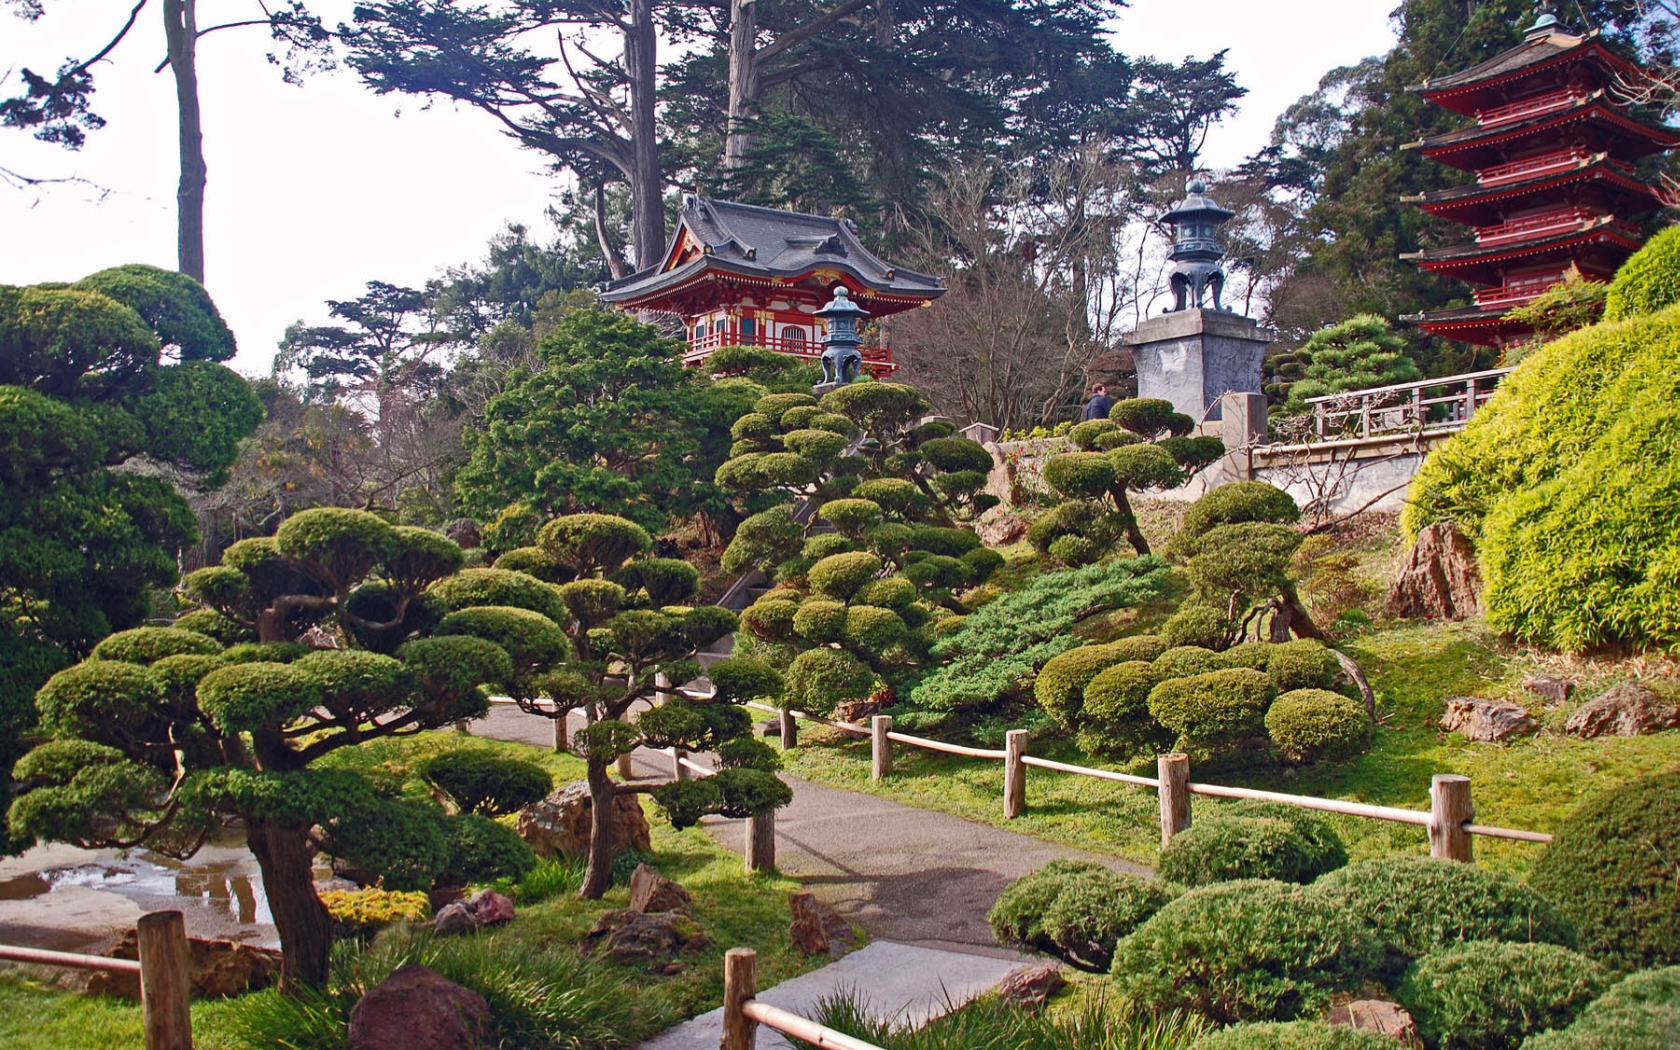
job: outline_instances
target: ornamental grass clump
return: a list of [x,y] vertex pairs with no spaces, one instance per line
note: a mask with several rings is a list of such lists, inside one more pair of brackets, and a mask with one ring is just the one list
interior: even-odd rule
[[1415,1020],[1426,1042],[1439,1050],[1516,1050],[1528,1035],[1568,1025],[1607,985],[1606,973],[1598,964],[1574,951],[1554,944],[1473,941],[1440,948],[1414,963],[1400,985],[1396,996]]

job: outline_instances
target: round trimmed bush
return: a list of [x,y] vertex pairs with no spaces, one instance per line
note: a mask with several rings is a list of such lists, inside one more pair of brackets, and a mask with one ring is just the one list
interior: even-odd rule
[[1580,928],[1582,950],[1622,970],[1680,964],[1680,887],[1676,883],[1676,858],[1680,858],[1680,770],[1638,779],[1584,801],[1565,819],[1536,863],[1529,883]]
[[494,568],[486,569],[467,569],[438,581],[429,587],[427,595],[447,613],[472,606],[509,606],[537,612],[558,623],[566,622],[567,612],[556,587],[525,573]]
[[497,556],[492,567],[503,570],[524,573],[549,583],[565,583],[575,576],[574,570],[562,564],[544,549],[534,546],[513,548]]
[[841,602],[814,598],[801,603],[793,619],[793,629],[801,637],[809,641],[821,644],[839,641],[846,623],[847,607]]
[[422,762],[417,769],[418,776],[451,798],[462,812],[494,816],[513,812],[547,796],[553,787],[552,777],[547,771],[533,763],[475,749],[463,749],[436,755]]
[[1182,436],[1194,428],[1196,422],[1187,415],[1177,412],[1171,401],[1155,398],[1131,398],[1116,402],[1111,409],[1109,418],[1126,430],[1147,439],[1166,433],[1176,436]]
[[796,637],[795,619],[801,608],[801,604],[784,596],[766,595],[744,610],[741,616],[741,622],[753,636],[767,641],[788,642]]
[[1266,672],[1274,687],[1280,693],[1304,689],[1330,689],[1336,682],[1340,673],[1340,664],[1334,653],[1316,640],[1300,639],[1273,645],[1266,664]]
[[1269,880],[1239,880],[1194,889],[1171,901],[1117,946],[1112,971],[1122,987],[1153,1011],[1188,1009],[1223,1024],[1252,1020],[1287,1020],[1324,1010],[1334,989],[1352,985],[1375,957],[1373,944],[1346,915],[1311,894],[1307,888]]
[[435,634],[440,636],[465,635],[490,641],[505,650],[515,665],[523,667],[542,666],[560,663],[570,656],[570,646],[564,633],[554,621],[538,613],[514,607],[481,606],[468,608],[449,614],[436,627]]
[[201,608],[186,613],[176,619],[172,625],[176,629],[192,631],[209,637],[224,646],[258,640],[256,631],[228,617],[215,609]]
[[1046,552],[1058,562],[1069,567],[1075,568],[1093,564],[1101,558],[1105,552],[1105,546],[1085,536],[1069,534],[1058,536],[1049,543]]
[[763,442],[773,440],[779,432],[778,420],[766,414],[754,412],[742,415],[731,426],[731,438],[736,442],[746,441]]
[[1095,645],[1073,649],[1051,658],[1040,670],[1034,683],[1034,696],[1040,706],[1063,728],[1072,729],[1078,726],[1082,714],[1084,690],[1100,672],[1122,661],[1112,645]]
[[903,569],[903,576],[918,587],[950,589],[967,585],[971,579],[968,567],[959,559],[944,555],[932,554],[917,558]]
[[1607,291],[1604,313],[1605,321],[1616,321],[1643,314],[1651,314],[1680,301],[1680,229],[1669,227],[1656,234],[1619,268]]
[[1175,488],[1185,482],[1185,477],[1168,451],[1155,444],[1139,443],[1115,448],[1104,454],[1112,470],[1115,484],[1130,490],[1163,489]]
[[982,542],[976,533],[969,529],[949,528],[927,525],[912,525],[911,530],[911,548],[958,559],[982,547]]
[[1042,478],[1056,491],[1067,497],[1086,499],[1097,497],[1108,491],[1115,483],[1115,470],[1105,454],[1090,452],[1071,452],[1054,455],[1044,464]]
[[1566,1028],[1531,1036],[1522,1043],[1522,1050],[1647,1050],[1680,1046],[1680,965],[1632,974],[1624,978],[1595,1000]]
[[1428,1045],[1444,1050],[1515,1050],[1527,1035],[1567,1025],[1608,983],[1600,966],[1579,953],[1554,944],[1478,941],[1446,946],[1425,956],[1410,967],[1396,995],[1417,1023]]
[[1264,733],[1264,715],[1273,695],[1270,684],[1264,675],[1250,670],[1237,668],[1165,681],[1155,687],[1149,698],[1150,713],[1165,727],[1177,733],[1183,745],[1194,750],[1215,750],[1235,745]]
[[98,742],[111,742],[111,730],[137,726],[147,721],[164,699],[160,682],[146,667],[119,661],[85,661],[55,673],[37,692],[35,701],[44,728],[73,737],[81,737]]
[[879,504],[867,499],[848,498],[829,501],[823,504],[819,512],[820,516],[829,521],[842,535],[852,539],[861,538],[868,529],[882,521],[883,511]]
[[800,559],[809,561],[814,565],[817,561],[835,554],[846,553],[858,550],[858,543],[837,532],[815,535],[806,541],[800,552]]
[[1115,433],[1120,429],[1116,423],[1108,419],[1094,419],[1084,421],[1074,425],[1068,432],[1068,439],[1075,448],[1084,451],[1102,451],[1097,441],[1104,435]]
[[1321,689],[1294,689],[1278,696],[1265,714],[1265,726],[1274,746],[1286,759],[1299,763],[1347,757],[1359,752],[1370,740],[1372,728],[1367,712],[1362,704],[1340,694]]
[[1183,891],[1178,887],[1157,879],[1100,868],[1069,877],[1042,914],[1043,935],[1056,947],[1056,954],[1082,968],[1103,973],[1110,968],[1116,945]]
[[1462,941],[1537,941],[1573,947],[1577,939],[1573,926],[1550,903],[1533,890],[1509,878],[1468,864],[1419,856],[1360,861],[1327,874],[1312,884],[1311,891],[1364,928],[1387,952],[1383,973],[1393,977],[1411,961],[1443,946]]
[[809,458],[792,452],[765,453],[757,460],[755,469],[761,479],[771,485],[790,486],[804,486],[814,482],[821,473],[821,465]]
[[1266,671],[1272,651],[1277,648],[1277,644],[1261,641],[1252,641],[1241,643],[1223,651],[1222,656],[1228,666],[1248,668],[1259,671]]
[[1138,659],[1109,666],[1096,675],[1083,691],[1083,716],[1085,723],[1078,738],[1082,747],[1095,753],[1120,758],[1155,753],[1171,745],[1172,735],[1154,719],[1149,710],[1148,697],[1158,680],[1151,665]]
[[539,529],[537,543],[560,562],[574,569],[581,575],[597,571],[612,572],[634,557],[651,550],[653,540],[642,527],[627,519],[614,515],[591,513],[561,515]]
[[337,582],[348,585],[361,579],[390,552],[396,543],[396,529],[377,515],[364,511],[336,508],[312,508],[293,515],[280,525],[274,537],[275,548],[282,556],[314,565],[320,573]]
[[1218,610],[1207,604],[1196,601],[1188,601],[1160,627],[1161,637],[1174,647],[1192,647],[1216,651],[1223,645],[1231,631],[1230,621]]
[[1341,839],[1326,821],[1305,810],[1280,804],[1250,801],[1215,809],[1174,838],[1161,852],[1157,875],[1191,887],[1241,879],[1271,879],[1303,885],[1346,864],[1348,857]]
[[782,676],[762,661],[749,657],[733,657],[714,663],[706,673],[717,691],[715,700],[727,702],[739,702],[758,700],[775,703],[781,699],[784,688]]
[[1286,1022],[1266,1022],[1235,1025],[1212,1032],[1191,1045],[1190,1050],[1394,1050],[1398,1044],[1392,1036],[1309,1020]]
[[987,580],[1006,564],[1006,559],[996,551],[989,548],[979,547],[959,557],[967,569],[971,580],[977,584]]
[[639,589],[646,593],[651,604],[655,606],[682,605],[694,598],[700,590],[700,573],[695,567],[678,558],[641,558],[628,564],[615,575],[614,579],[628,590]]
[[871,693],[874,685],[874,673],[850,653],[830,648],[819,648],[800,653],[791,663],[786,674],[787,697],[791,704],[802,710],[821,715],[829,714],[841,701],[866,699]]
[[1126,661],[1139,661],[1152,662],[1157,659],[1173,646],[1164,639],[1155,635],[1138,635],[1118,639],[1108,644]]
[[1168,553],[1177,557],[1190,557],[1196,553],[1197,541],[1206,533],[1219,526],[1247,523],[1291,524],[1300,518],[1300,509],[1287,493],[1265,482],[1249,481],[1222,486],[1211,491],[1196,500],[1186,512],[1182,527],[1169,544]]
[[789,410],[802,407],[814,408],[817,402],[815,396],[805,393],[791,392],[769,394],[757,400],[753,407],[753,412],[781,422]]
[[1043,932],[1043,914],[1059,894],[1068,879],[1081,874],[1102,870],[1102,866],[1094,862],[1072,859],[1058,859],[1007,886],[988,912],[988,921],[999,944],[1018,946],[1046,952],[1054,951],[1055,946]]
[[[1188,677],[1225,669],[1228,665],[1221,655],[1210,648],[1199,646],[1178,645],[1165,649],[1156,656],[1153,661],[1158,680],[1164,681],[1170,679]],[[1163,636],[1161,640],[1169,645],[1170,641]]]
[[[211,672],[199,681],[196,692],[200,707],[216,726],[225,732],[242,731],[285,722],[302,715],[319,705],[322,697],[314,677],[294,664],[254,662],[223,667]],[[42,704],[43,718],[48,709]]]
[[816,563],[806,574],[814,593],[843,602],[848,600],[880,571],[883,563],[880,558],[870,552],[851,552],[829,556]]
[[513,829],[476,813],[467,813],[446,818],[445,827],[448,856],[442,879],[462,884],[488,882],[502,879],[519,880],[536,867],[537,859],[534,853]]
[[860,484],[850,494],[855,498],[873,501],[886,512],[908,519],[916,519],[928,508],[927,496],[913,483],[903,478],[873,478]]
[[313,651],[303,644],[294,642],[257,642],[237,644],[229,647],[219,655],[222,662],[227,665],[258,662],[291,663]]
[[115,633],[105,638],[92,650],[91,659],[115,661],[145,665],[165,657],[179,655],[211,655],[221,651],[222,647],[215,639],[193,630],[176,627],[141,627]]
[[898,575],[885,578],[873,580],[861,587],[854,596],[857,603],[901,611],[914,603],[919,593],[915,585]]
[[577,621],[588,627],[596,627],[616,615],[628,596],[621,585],[607,580],[579,579],[560,585],[556,591],[565,611],[565,618],[559,622]]
[[810,428],[814,419],[819,416],[824,414],[821,409],[814,405],[808,406],[799,406],[789,409],[782,413],[780,420],[781,425],[789,431]]
[[918,448],[927,461],[943,472],[990,472],[994,465],[991,454],[979,443],[964,437],[942,437],[924,441]]
[[380,798],[348,810],[329,824],[330,851],[349,865],[379,875],[383,888],[402,891],[428,890],[450,865],[451,857],[446,815],[434,804]]
[[871,660],[879,660],[893,648],[906,640],[909,632],[904,620],[896,613],[889,609],[864,605],[855,605],[845,609],[841,639],[849,649]]

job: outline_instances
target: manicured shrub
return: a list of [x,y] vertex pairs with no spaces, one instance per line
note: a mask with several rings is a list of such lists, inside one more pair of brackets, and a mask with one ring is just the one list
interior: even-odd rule
[[1164,436],[1181,436],[1194,429],[1195,421],[1187,415],[1177,411],[1169,400],[1153,398],[1133,398],[1115,402],[1108,417],[1121,427],[1147,440],[1152,440]]
[[1041,707],[1062,727],[1072,729],[1078,726],[1082,712],[1084,689],[1100,672],[1120,661],[1113,648],[1104,644],[1072,649],[1049,660],[1040,671],[1034,685],[1034,696]]
[[177,627],[141,627],[115,633],[107,637],[94,647],[91,657],[97,660],[117,661],[145,665],[165,657],[184,654],[207,655],[220,652],[222,647],[217,641],[205,634]]
[[1000,944],[1018,946],[1046,952],[1054,951],[1054,945],[1045,934],[1043,928],[1043,915],[1070,877],[1099,870],[1103,867],[1095,862],[1069,859],[1058,859],[1007,886],[988,913],[988,922]]
[[1098,541],[1085,536],[1071,534],[1058,536],[1050,542],[1045,552],[1056,561],[1066,566],[1075,567],[1091,564],[1099,560],[1106,551],[1106,545]]
[[[1212,671],[1226,669],[1228,665],[1219,654],[1208,648],[1200,646],[1173,646],[1164,650],[1156,656],[1153,662],[1158,679],[1162,681],[1208,673]],[[1171,644],[1163,635],[1162,641]]]
[[775,438],[779,430],[778,420],[768,415],[755,412],[740,416],[731,427],[731,438],[736,441],[768,442]]
[[1624,978],[1586,1007],[1569,1027],[1531,1036],[1522,1043],[1522,1050],[1648,1050],[1680,1046],[1680,965],[1632,974]]
[[853,597],[860,604],[875,606],[901,611],[915,602],[919,592],[913,583],[897,576],[869,581]]
[[[246,731],[270,721],[299,717],[320,705],[321,693],[312,677],[290,664],[252,662],[223,667],[209,673],[198,684],[196,692],[200,708],[216,727],[226,732]],[[44,720],[56,720],[56,714],[39,693],[36,701]],[[51,688],[66,672],[62,672],[43,687],[43,692]]]
[[759,660],[743,657],[720,660],[707,669],[707,675],[717,692],[715,700],[727,702],[741,702],[755,700],[775,703],[782,697],[785,685],[781,675]]
[[531,849],[514,830],[484,816],[473,813],[466,813],[447,818],[445,828],[448,846],[448,859],[442,877],[444,881],[460,884],[488,882],[503,879],[520,880],[536,866],[537,858]]
[[789,430],[781,439],[785,448],[790,452],[810,460],[819,467],[837,457],[844,451],[849,442],[848,438],[830,431],[812,428]]
[[866,530],[882,521],[882,510],[880,505],[866,499],[849,498],[828,501],[821,506],[820,515],[831,523],[844,536],[855,539],[861,538]]
[[1274,644],[1268,656],[1265,670],[1275,689],[1280,693],[1304,689],[1328,689],[1334,686],[1340,674],[1340,665],[1334,654],[1320,642],[1308,638]]
[[1352,984],[1374,959],[1374,946],[1350,917],[1311,894],[1308,888],[1267,880],[1240,880],[1193,889],[1169,903],[1118,945],[1112,971],[1125,990],[1153,1010],[1187,1009],[1223,1024],[1249,1020],[1286,1020],[1317,1013],[1327,1006],[1332,991]]
[[1113,647],[1123,660],[1151,662],[1157,659],[1174,646],[1165,639],[1155,635],[1138,635],[1118,639],[1108,644]]
[[832,555],[857,551],[860,547],[856,542],[839,533],[825,533],[813,536],[806,541],[800,552],[800,559],[810,561],[812,565],[821,560]]
[[1370,740],[1372,728],[1367,712],[1362,704],[1340,694],[1321,689],[1298,689],[1279,694],[1265,714],[1265,728],[1279,754],[1293,762],[1302,763],[1347,757],[1359,752]]
[[1329,823],[1307,811],[1285,805],[1247,801],[1218,809],[1198,818],[1189,829],[1175,836],[1162,851],[1156,873],[1161,877],[1190,887],[1243,879],[1265,879],[1304,884],[1348,863],[1344,845]]
[[352,891],[336,890],[319,893],[319,897],[335,924],[356,929],[372,929],[398,922],[421,922],[427,919],[431,912],[428,894],[420,892],[403,892],[368,887]]
[[912,525],[911,530],[911,548],[958,559],[982,547],[980,539],[972,530],[924,525]]
[[1226,638],[1231,632],[1231,624],[1222,612],[1209,605],[1192,600],[1183,604],[1178,611],[1160,627],[1160,636],[1172,646],[1216,650],[1223,646]]
[[1264,482],[1238,482],[1214,489],[1196,500],[1187,511],[1182,526],[1169,545],[1167,553],[1180,557],[1188,557],[1196,553],[1197,543],[1204,534],[1219,526],[1252,522],[1289,524],[1299,520],[1300,509],[1286,492]]
[[474,749],[460,749],[433,756],[420,764],[416,770],[422,778],[449,797],[463,813],[475,813],[492,816],[513,812],[546,796],[553,788],[552,776],[546,771],[533,763]]
[[186,613],[176,619],[172,625],[174,628],[196,632],[207,636],[224,646],[258,640],[255,630],[240,623],[213,609],[203,608]]
[[979,443],[965,437],[944,437],[925,440],[918,448],[927,461],[943,472],[990,472],[994,465],[991,454]]
[[1140,443],[1119,447],[1105,453],[1105,458],[1112,472],[1115,484],[1134,491],[1175,488],[1185,483],[1186,479],[1172,455],[1159,445]]
[[640,590],[646,594],[649,603],[657,607],[687,604],[699,593],[700,575],[695,567],[678,558],[639,558],[622,569],[612,577],[629,591]]
[[1054,954],[1085,969],[1107,970],[1116,944],[1182,891],[1178,887],[1153,879],[1115,872],[1091,861],[1057,860],[1007,886],[987,916],[999,943]]
[[816,406],[816,398],[809,394],[794,392],[769,394],[759,399],[753,406],[753,412],[770,417],[774,420],[782,421],[787,411],[795,408]]
[[841,602],[819,599],[809,599],[799,605],[793,620],[793,626],[796,633],[807,641],[822,644],[839,641],[846,622],[847,607]]
[[1391,1036],[1312,1020],[1286,1022],[1266,1022],[1235,1025],[1214,1031],[1191,1044],[1190,1050],[1394,1050],[1397,1041]]
[[550,583],[564,583],[575,577],[575,571],[561,563],[545,550],[535,546],[513,548],[496,557],[493,567],[507,571],[521,572]]
[[762,597],[742,612],[741,622],[754,636],[769,641],[787,642],[796,637],[795,619],[801,609],[801,603],[790,599],[785,595],[770,594]]
[[1067,498],[1090,499],[1107,492],[1115,482],[1115,470],[1104,453],[1071,452],[1052,456],[1043,466],[1043,477],[1046,483]]
[[504,649],[516,665],[544,667],[562,662],[570,656],[570,646],[560,626],[547,617],[529,610],[510,607],[481,606],[468,608],[449,614],[435,628],[434,634],[440,636],[466,635],[490,641]]
[[300,643],[290,642],[242,643],[230,646],[219,655],[220,660],[226,665],[257,662],[289,663],[309,654],[312,650]]
[[1412,964],[1398,990],[1399,1001],[1411,1013],[1427,1043],[1442,1050],[1515,1050],[1527,1035],[1566,1025],[1608,984],[1603,970],[1589,958],[1553,944],[1475,941],[1440,948]]
[[428,890],[452,862],[446,816],[436,805],[381,798],[353,809],[333,821],[327,829],[329,851],[352,867],[379,876],[383,888],[402,891]]
[[848,600],[882,569],[882,560],[870,552],[852,552],[828,557],[819,562],[808,571],[807,578],[814,593],[843,602]]
[[1117,423],[1105,418],[1084,421],[1073,426],[1068,432],[1068,440],[1076,448],[1083,451],[1103,451],[1097,443],[1103,435],[1115,433],[1120,429]]
[[781,505],[748,517],[737,528],[736,534],[725,553],[720,565],[727,573],[743,572],[753,567],[774,565],[798,552],[805,539],[803,526],[792,520],[791,506]]
[[438,581],[428,589],[427,596],[446,613],[474,606],[507,606],[526,609],[539,613],[558,623],[566,622],[567,613],[557,588],[525,573],[492,568],[488,569],[467,569]]
[[1245,669],[1226,669],[1195,676],[1164,681],[1150,693],[1149,710],[1159,723],[1179,735],[1179,745],[1193,752],[1207,754],[1228,749],[1263,734],[1265,713],[1274,693],[1264,674]]
[[909,633],[908,627],[898,614],[889,609],[865,605],[854,605],[845,610],[842,626],[841,640],[848,649],[872,661],[877,661],[891,654],[895,647],[903,644]]
[[951,589],[965,586],[972,581],[968,566],[956,558],[944,555],[930,554],[916,559],[903,569],[902,576],[919,587],[926,589]]
[[1643,248],[1624,262],[1611,282],[1606,297],[1604,315],[1606,321],[1616,321],[1644,314],[1650,314],[1680,302],[1680,232],[1670,226],[1650,238]]
[[1174,736],[1158,723],[1149,711],[1148,696],[1159,681],[1150,663],[1139,660],[1131,660],[1105,668],[1088,683],[1083,692],[1083,716],[1085,723],[1079,735],[1080,746],[1089,752],[1119,758],[1156,753],[1171,745]]
[[826,715],[841,701],[867,698],[873,690],[874,676],[871,670],[848,652],[830,648],[816,648],[795,656],[786,673],[787,697],[791,705],[815,714]]
[[980,547],[963,554],[960,559],[967,570],[971,581],[977,584],[985,581],[1006,564],[1005,558],[996,551],[989,548]]
[[1261,641],[1241,643],[1223,651],[1223,659],[1228,666],[1243,667],[1259,671],[1266,671],[1272,651],[1277,648],[1277,644]]
[[1346,915],[1386,950],[1381,975],[1395,978],[1408,962],[1443,946],[1463,941],[1547,942],[1572,947],[1577,943],[1575,929],[1558,911],[1535,891],[1509,878],[1471,865],[1421,856],[1409,856],[1360,861],[1327,874],[1312,884],[1311,892]]
[[852,492],[852,497],[875,502],[886,512],[911,520],[920,517],[929,507],[927,496],[912,482],[899,478],[876,478],[861,483]]
[[1620,970],[1680,964],[1680,888],[1676,882],[1676,864],[1680,854],[1680,770],[1638,779],[1583,801],[1561,824],[1530,874],[1530,883],[1580,929],[1581,949]]

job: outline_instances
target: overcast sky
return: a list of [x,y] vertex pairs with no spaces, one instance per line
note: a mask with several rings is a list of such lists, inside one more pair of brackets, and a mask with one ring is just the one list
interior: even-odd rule
[[[260,30],[233,30],[207,37],[200,45],[199,72],[209,178],[206,201],[206,284],[240,341],[235,367],[248,374],[266,374],[283,328],[296,319],[324,320],[324,299],[354,298],[370,278],[417,286],[444,267],[480,258],[486,240],[510,220],[544,228],[543,212],[556,185],[537,155],[519,149],[477,111],[397,96],[376,97],[345,70],[310,78],[303,88],[286,86],[264,58],[269,42]],[[77,154],[39,142],[16,130],[0,130],[0,165],[36,177],[81,176],[108,192],[77,185],[18,190],[0,184],[0,284],[72,279],[126,261],[174,267],[175,115],[172,77],[151,72],[165,53],[156,0],[128,38],[96,72],[96,111],[108,121]],[[1267,141],[1274,117],[1331,69],[1389,49],[1394,39],[1388,16],[1397,0],[1134,0],[1113,29],[1120,52],[1176,60],[1228,47],[1228,64],[1250,93],[1236,116],[1214,130],[1203,156],[1208,167],[1231,166]],[[0,97],[19,93],[18,67],[50,74],[67,55],[91,55],[121,26],[133,0],[46,0],[47,15],[31,25],[0,9]],[[250,0],[200,0],[201,21],[242,18]],[[348,17],[348,0],[311,3],[330,25]]]

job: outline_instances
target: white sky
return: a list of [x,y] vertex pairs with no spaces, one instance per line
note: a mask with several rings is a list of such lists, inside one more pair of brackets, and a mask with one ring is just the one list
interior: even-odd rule
[[[376,97],[345,70],[310,78],[302,89],[286,86],[264,58],[270,43],[260,29],[214,33],[200,44],[199,73],[209,179],[206,200],[206,283],[240,343],[234,366],[248,374],[266,374],[284,326],[297,319],[325,320],[324,300],[355,298],[370,278],[416,286],[445,267],[481,257],[486,240],[510,220],[546,229],[542,213],[557,183],[536,154],[520,150],[478,112],[401,96]],[[0,129],[0,165],[37,177],[80,176],[110,190],[106,196],[80,185],[16,191],[0,184],[0,284],[72,279],[126,261],[174,267],[175,113],[172,77],[150,72],[164,54],[160,4],[153,0],[124,44],[96,71],[95,111],[109,120],[78,154],[35,141],[22,131]],[[1214,130],[1203,154],[1208,167],[1232,166],[1267,141],[1275,115],[1314,86],[1325,71],[1387,50],[1394,43],[1388,15],[1396,0],[1134,0],[1115,27],[1115,45],[1123,53],[1175,60],[1229,47],[1228,65],[1250,92],[1237,116]],[[0,97],[18,93],[21,65],[47,75],[68,55],[85,56],[100,48],[126,17],[133,0],[47,0],[47,15],[34,25],[17,19],[0,3]],[[246,18],[247,0],[200,0],[201,21]],[[312,3],[330,25],[348,17],[349,0]]]

